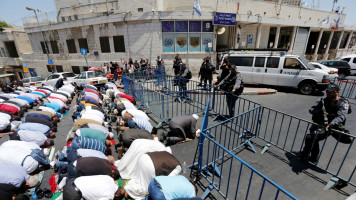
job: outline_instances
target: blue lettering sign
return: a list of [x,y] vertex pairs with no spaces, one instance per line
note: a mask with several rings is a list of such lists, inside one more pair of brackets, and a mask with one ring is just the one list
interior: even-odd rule
[[235,26],[236,24],[236,14],[230,13],[224,13],[216,12],[214,18],[213,25],[220,25],[231,26]]

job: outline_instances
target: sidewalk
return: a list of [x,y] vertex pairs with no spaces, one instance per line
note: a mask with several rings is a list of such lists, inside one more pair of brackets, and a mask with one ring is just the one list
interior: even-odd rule
[[[265,88],[245,87],[243,92],[242,95],[266,95],[273,94],[277,93],[277,90],[268,88]],[[193,76],[191,80],[193,80],[199,82],[200,82],[200,80],[197,76]],[[217,80],[217,74],[213,74],[213,82]]]

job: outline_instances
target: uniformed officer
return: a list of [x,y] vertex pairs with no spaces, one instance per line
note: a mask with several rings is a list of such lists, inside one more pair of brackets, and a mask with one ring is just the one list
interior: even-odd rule
[[213,73],[215,70],[214,64],[212,62],[210,57],[208,56],[206,59],[206,66],[205,70],[206,69],[205,73],[204,82],[206,85],[209,81],[210,86],[212,85]]
[[[346,115],[351,113],[349,102],[345,99],[339,96],[340,89],[338,85],[334,84],[330,84],[326,90],[326,97],[318,100],[315,105],[310,108],[309,113],[312,114],[312,118],[313,122],[319,124],[320,126],[316,125],[312,125],[310,129],[310,133],[306,136],[304,148],[299,157],[299,159],[303,161],[307,161],[309,153],[311,153],[309,161],[314,163],[317,162],[319,153],[319,141],[326,139],[330,135],[328,130],[329,128],[341,131],[345,131],[344,127],[346,120]],[[331,135],[338,140],[343,143],[351,143],[351,138],[344,134],[342,134],[332,131]],[[319,128],[324,125],[326,129]]]
[[242,76],[240,72],[237,71],[237,67],[234,65],[227,69],[231,69],[228,75],[216,86],[220,87],[223,91],[225,91],[226,98],[226,102],[229,110],[229,117],[231,118],[234,116],[235,106],[236,101],[238,97],[242,92],[243,88],[242,80]]
[[202,64],[200,68],[200,70],[198,74],[198,79],[200,76],[200,83],[196,86],[203,86],[202,84],[205,79],[206,63],[206,58],[203,58],[203,60]]

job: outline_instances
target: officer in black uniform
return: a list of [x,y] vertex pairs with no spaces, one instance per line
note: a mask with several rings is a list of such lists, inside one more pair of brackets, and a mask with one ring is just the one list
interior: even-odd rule
[[223,63],[220,68],[219,74],[217,82],[218,84],[229,74],[229,70],[231,67],[231,66],[227,57],[225,57]]
[[[344,126],[346,121],[347,114],[351,113],[351,109],[348,100],[345,99],[339,96],[339,86],[335,84],[330,84],[326,90],[326,97],[318,100],[315,105],[310,108],[309,113],[312,114],[312,118],[313,122],[320,125],[312,125],[310,129],[310,133],[306,136],[304,148],[299,157],[301,161],[308,161],[308,155],[311,154],[309,160],[309,161],[314,163],[317,162],[319,153],[319,141],[326,139],[330,134],[329,128],[334,129],[343,132],[345,132]],[[351,138],[348,136],[331,130],[331,135],[340,142],[348,144],[351,143]]]
[[235,106],[236,101],[238,97],[242,92],[243,88],[242,77],[241,73],[237,71],[237,67],[234,65],[227,69],[231,70],[230,71],[228,75],[216,86],[220,87],[223,91],[224,89],[226,97],[226,101],[229,111],[229,116],[227,117],[231,118],[234,116]]
[[206,67],[206,58],[203,58],[203,63],[201,65],[200,70],[198,76],[199,74],[198,79],[200,76],[200,83],[196,86],[203,86],[202,84],[205,79],[205,75],[206,71],[205,73]]
[[211,58],[208,56],[206,59],[205,75],[204,80],[204,82],[206,85],[209,81],[210,86],[212,85],[213,73],[215,70],[214,64],[211,62]]

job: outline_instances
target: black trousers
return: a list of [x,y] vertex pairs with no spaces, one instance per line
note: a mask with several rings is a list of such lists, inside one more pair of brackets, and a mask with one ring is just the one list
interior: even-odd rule
[[212,86],[212,78],[213,80],[212,76],[208,77],[206,77],[204,78],[204,82],[206,85],[209,81],[210,86]]
[[310,153],[310,160],[316,160],[319,154],[320,150],[319,142],[327,138],[328,136],[327,137],[326,133],[322,134],[318,134],[318,127],[314,125],[310,128],[310,133],[306,136],[305,143],[302,153],[302,156],[306,158]]

